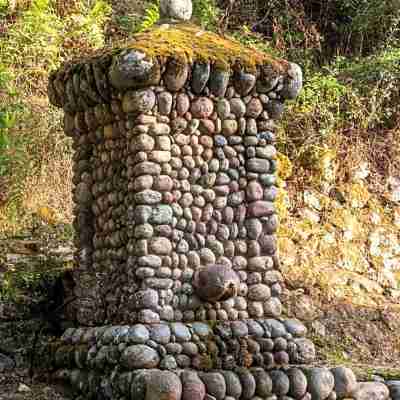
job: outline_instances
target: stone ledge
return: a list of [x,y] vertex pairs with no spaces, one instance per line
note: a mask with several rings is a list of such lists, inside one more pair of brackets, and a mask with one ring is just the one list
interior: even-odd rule
[[190,368],[198,370],[209,370],[217,368],[227,368],[258,366],[266,369],[281,368],[291,363],[305,363],[314,361],[315,351],[313,343],[304,337],[307,329],[297,320],[281,320],[267,319],[242,321],[202,323],[165,323],[149,325],[138,324],[130,326],[107,326],[92,328],[70,328],[65,332],[60,341],[51,345],[52,360],[47,365],[53,364],[56,368],[71,368],[106,370],[119,365],[121,370],[129,371],[145,368],[159,368],[165,370],[172,370],[178,368]]

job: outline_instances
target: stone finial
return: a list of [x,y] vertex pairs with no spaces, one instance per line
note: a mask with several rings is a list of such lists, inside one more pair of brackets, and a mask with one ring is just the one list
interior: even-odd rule
[[160,19],[170,19],[174,20],[187,21],[191,19],[192,13],[192,0],[160,0]]

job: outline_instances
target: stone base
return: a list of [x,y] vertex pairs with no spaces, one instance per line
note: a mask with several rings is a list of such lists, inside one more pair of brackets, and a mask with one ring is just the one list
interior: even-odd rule
[[196,371],[191,369],[170,371],[157,369],[142,369],[129,372],[122,372],[116,366],[112,371],[101,373],[91,370],[60,370],[54,375],[55,379],[63,381],[73,386],[78,400],[129,400],[279,400],[334,400],[338,399],[355,400],[397,400],[396,393],[398,383],[389,385],[379,382],[364,382],[358,383],[352,371],[344,366],[331,369],[318,367],[310,368],[299,368],[293,367],[267,371],[262,368],[249,368],[239,367],[229,370]]
[[388,386],[394,391],[399,390],[397,385],[387,386],[382,383],[357,383],[354,373],[350,369],[342,367],[332,368],[304,366],[314,361],[315,351],[313,343],[304,337],[307,329],[297,320],[292,319],[282,320],[267,319],[227,322],[165,323],[148,325],[114,326],[68,329],[59,341],[51,344],[45,355],[49,359],[42,364],[50,366],[53,378],[71,385],[79,399],[142,400],[326,400],[344,399],[365,400],[388,400],[390,396]]

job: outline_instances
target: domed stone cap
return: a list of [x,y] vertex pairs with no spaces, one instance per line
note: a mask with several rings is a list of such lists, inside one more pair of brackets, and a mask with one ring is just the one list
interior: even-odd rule
[[168,19],[186,21],[190,20],[192,13],[192,0],[160,0],[160,19]]
[[[134,36],[131,43],[124,43],[120,47],[116,46],[112,49],[105,49],[81,59],[66,63],[57,71],[50,75],[48,87],[48,94],[51,103],[64,109],[69,115],[90,109],[100,104],[108,104],[128,90],[134,90],[164,84],[171,92],[176,92],[185,87],[192,90],[194,94],[200,96],[206,93],[211,93],[217,97],[223,97],[228,85],[232,84],[240,96],[246,96],[256,89],[259,94],[267,94],[273,90],[277,95],[270,105],[271,113],[281,113],[283,100],[296,98],[302,86],[302,72],[298,65],[274,58],[263,52],[244,46],[238,42],[211,32],[207,32],[196,26],[184,22],[180,19],[174,19],[178,23],[156,25],[150,29]],[[163,6],[165,10],[164,14],[171,16],[176,9],[176,17],[188,18],[191,4],[176,8],[172,4],[186,3],[185,0],[165,0]]]
[[202,299],[210,302],[223,301],[236,296],[237,294],[240,282],[236,272],[231,268],[225,265],[211,264],[196,271],[193,281],[193,285],[198,296]]

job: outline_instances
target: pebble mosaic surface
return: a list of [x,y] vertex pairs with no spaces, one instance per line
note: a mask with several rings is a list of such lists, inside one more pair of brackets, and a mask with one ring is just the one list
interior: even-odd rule
[[229,71],[212,61],[169,57],[151,57],[134,47],[103,54],[53,73],[49,82],[49,97],[52,103],[65,109],[64,132],[73,138],[74,160],[76,255],[77,267],[74,272],[76,301],[70,305],[69,313],[80,327],[67,330],[59,342],[51,344],[46,354],[55,378],[69,381],[81,395],[80,399],[157,400],[282,400],[389,399],[388,387],[380,383],[357,383],[353,373],[347,368],[311,368],[304,366],[313,362],[315,354],[313,343],[305,338],[306,330],[300,321],[282,319],[280,296],[283,278],[279,270],[275,234],[278,222],[274,204],[277,195],[276,176],[275,122],[282,114],[284,100],[295,98],[303,85],[299,66],[288,63],[286,69],[275,70],[269,65],[260,65],[251,73],[233,65]]

